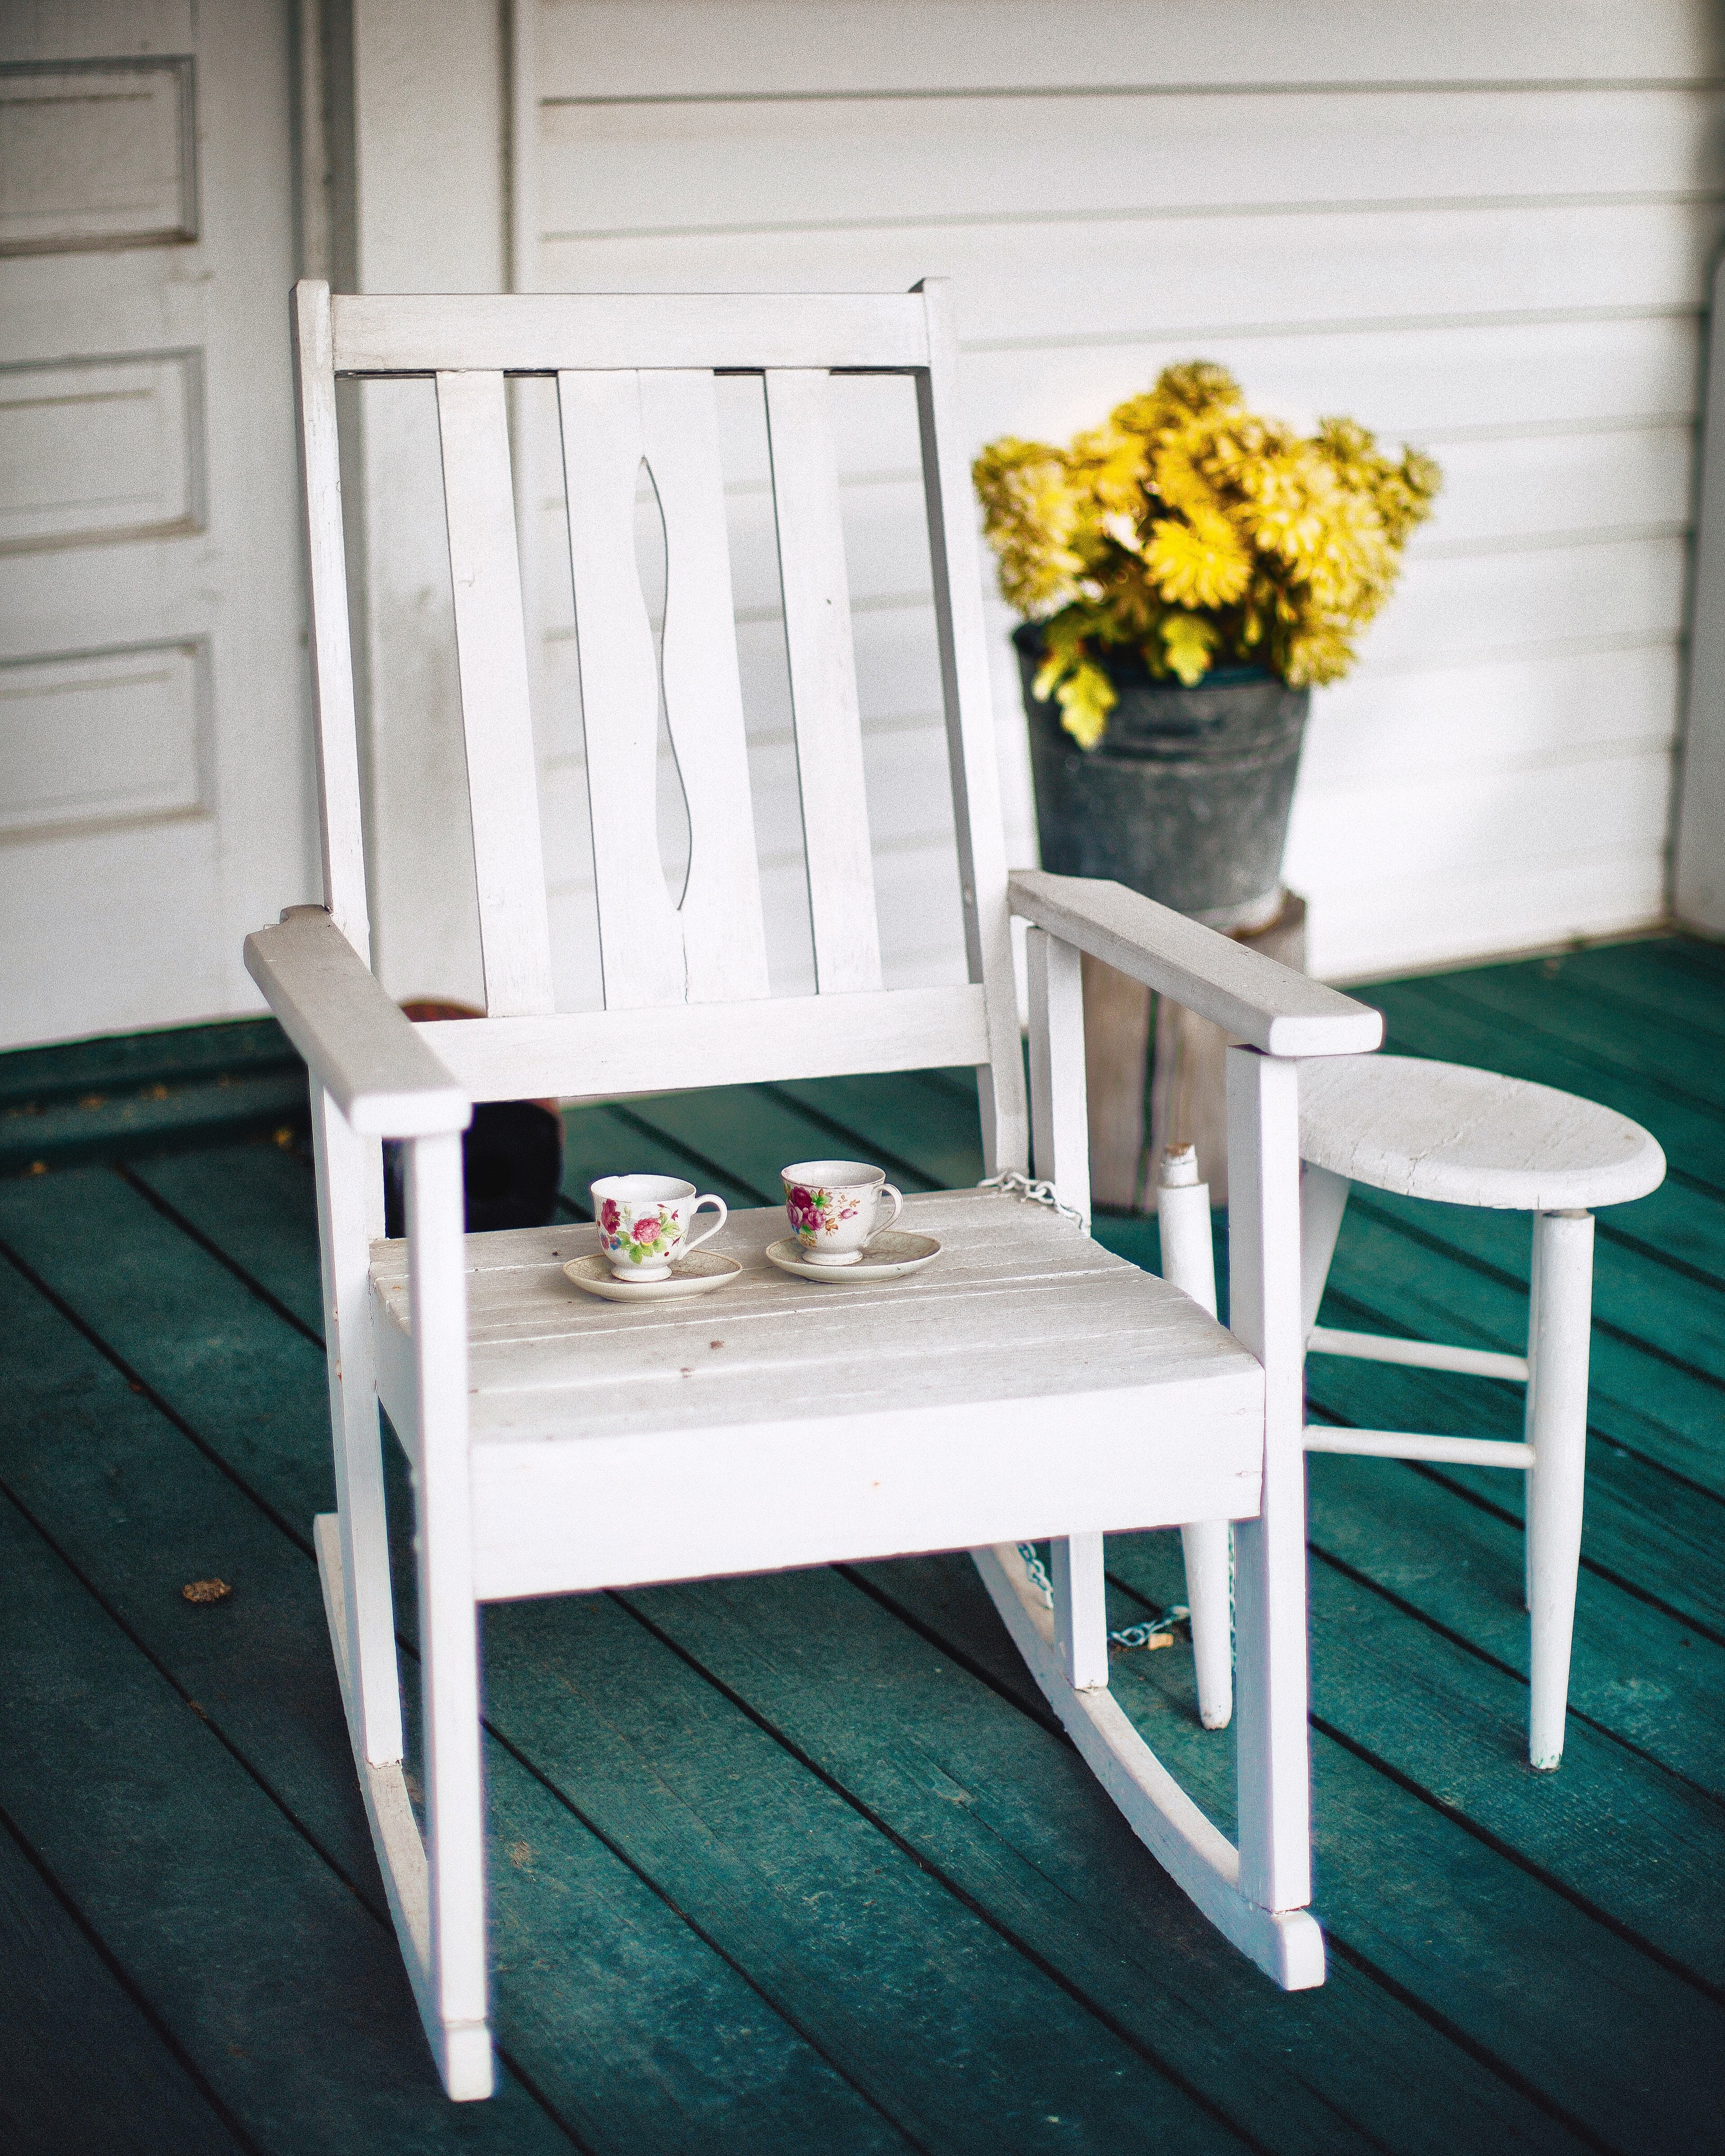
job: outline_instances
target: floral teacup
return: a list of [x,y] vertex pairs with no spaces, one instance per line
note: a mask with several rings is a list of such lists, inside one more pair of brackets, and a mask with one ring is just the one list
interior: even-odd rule
[[[650,1281],[668,1279],[673,1264],[718,1233],[729,1216],[726,1201],[714,1194],[698,1194],[693,1183],[671,1178],[646,1174],[627,1174],[601,1178],[590,1186],[601,1250],[618,1278]],[[704,1207],[717,1207],[719,1217],[712,1227],[691,1239],[686,1232],[696,1213]]]
[[[904,1199],[880,1168],[856,1161],[805,1161],[782,1168],[788,1217],[808,1261],[822,1265],[844,1265],[859,1263],[871,1240],[897,1220]],[[892,1212],[884,1222],[877,1217],[882,1199],[891,1200]]]

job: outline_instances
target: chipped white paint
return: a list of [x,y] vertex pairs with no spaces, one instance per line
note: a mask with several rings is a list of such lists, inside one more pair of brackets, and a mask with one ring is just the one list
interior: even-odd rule
[[1301,1148],[1302,1158],[1340,1177],[1407,1195],[1467,1205],[1529,1211],[1552,1211],[1623,1203],[1645,1195],[1664,1179],[1665,1157],[1651,1135],[1625,1116],[1556,1089],[1473,1069],[1419,1059],[1378,1055],[1366,1060],[1302,1064],[1301,1076]]

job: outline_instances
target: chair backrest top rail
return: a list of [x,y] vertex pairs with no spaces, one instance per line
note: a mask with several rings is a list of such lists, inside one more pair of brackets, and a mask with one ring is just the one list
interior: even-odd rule
[[915,371],[930,364],[927,311],[922,294],[798,295],[793,302],[769,295],[333,295],[333,370],[341,376],[420,374],[460,371],[548,373],[572,369],[704,368],[717,372],[759,372],[770,368],[819,368],[875,372]]
[[775,998],[726,1004],[658,1006],[644,1009],[424,1023],[416,1029],[444,1069],[475,1101],[556,1096],[608,1097],[692,1088],[983,1064],[990,1055],[984,990],[979,983]]

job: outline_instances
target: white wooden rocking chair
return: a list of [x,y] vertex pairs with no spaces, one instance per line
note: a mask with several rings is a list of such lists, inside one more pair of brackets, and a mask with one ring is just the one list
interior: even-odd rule
[[[1005,870],[968,477],[955,431],[954,350],[941,290],[846,297],[339,297],[310,282],[295,293],[326,894],[247,940],[247,965],[310,1065],[339,1512],[316,1522],[316,1548],[355,1753],[403,1951],[440,2074],[452,2097],[490,2092],[476,1605],[494,1599],[954,1548],[970,1548],[1014,1640],[1086,1759],[1149,1848],[1214,1923],[1284,1987],[1321,1983],[1324,1949],[1310,1901],[1296,1058],[1374,1048],[1378,1015],[1114,886]],[[747,1269],[701,1316],[581,1301],[560,1274],[594,1231],[572,1227],[464,1238],[460,1136],[475,1100],[630,1091],[966,1064],[977,1067],[989,1172],[1036,1172],[1088,1223],[1079,952],[1089,951],[1245,1039],[1230,1067],[1233,1333],[1174,1288],[1111,1257],[1063,1214],[997,1189],[911,1199],[947,1253],[915,1284],[835,1296],[757,1262],[782,1214],[732,1214],[723,1241]],[[371,974],[336,432],[336,377],[435,377],[488,1016],[466,1024],[410,1024]],[[911,376],[917,398],[968,961],[968,985],[895,991],[882,987],[828,384],[830,370]],[[504,393],[509,373],[556,376],[562,420],[606,1009],[555,1012]],[[1109,1697],[1101,1531],[1228,1519],[1238,1528],[1239,1851],[1187,1799]],[[764,375],[801,794],[818,993],[769,998],[715,420],[714,369]],[[693,834],[681,910],[629,838],[653,828],[660,680],[634,553],[634,501],[644,459],[659,490],[670,562],[662,681]],[[412,1463],[416,1510],[427,1830],[423,1840],[407,1792],[377,1414],[380,1399]],[[1013,911],[1030,927],[1031,1113],[1027,1118],[1009,932]],[[407,1242],[383,1242],[379,1140],[406,1142]],[[1031,1589],[1016,1543],[1054,1537],[1054,1611]]]

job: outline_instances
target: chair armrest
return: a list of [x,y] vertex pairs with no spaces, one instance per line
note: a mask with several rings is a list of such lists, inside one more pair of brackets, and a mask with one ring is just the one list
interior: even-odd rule
[[1011,911],[1216,1024],[1235,1038],[1280,1058],[1349,1054],[1377,1049],[1384,1037],[1382,1014],[1114,881],[1015,870],[1008,880]]
[[471,1122],[472,1101],[444,1069],[321,906],[286,908],[279,924],[248,936],[244,947],[246,967],[314,1076],[334,1099],[355,1132],[398,1139],[460,1132]]

